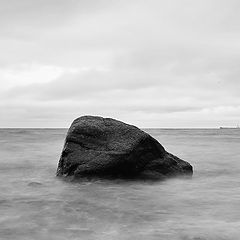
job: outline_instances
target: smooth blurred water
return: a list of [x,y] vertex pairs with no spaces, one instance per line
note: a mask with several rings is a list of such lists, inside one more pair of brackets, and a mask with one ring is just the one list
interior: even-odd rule
[[194,175],[192,179],[173,179],[162,182],[154,182],[98,181],[89,182],[69,183],[55,177],[56,169],[67,129],[0,129],[0,239],[19,240],[60,239],[82,239],[105,240],[112,239],[121,240],[125,239],[148,240],[157,239],[170,240],[240,240],[240,130],[222,129],[175,129],[146,129],[153,137],[157,138],[168,151],[189,162],[194,166]]

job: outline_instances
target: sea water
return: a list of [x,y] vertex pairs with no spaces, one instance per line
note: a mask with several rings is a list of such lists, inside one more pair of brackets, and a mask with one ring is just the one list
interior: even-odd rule
[[158,182],[110,181],[104,180],[74,183],[63,181],[55,176],[57,166],[67,129],[0,129],[0,239],[13,240],[48,240],[55,239],[108,240],[112,239],[121,240],[150,240],[154,239],[171,240],[240,240],[240,130],[228,129],[145,129],[155,138],[170,152],[191,163],[194,168],[194,174],[192,179],[181,179],[177,178]]

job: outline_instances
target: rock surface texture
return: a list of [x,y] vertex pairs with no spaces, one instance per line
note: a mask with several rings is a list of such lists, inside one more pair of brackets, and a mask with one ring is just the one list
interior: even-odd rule
[[74,178],[88,177],[139,179],[161,179],[167,177],[179,175],[192,175],[193,170],[190,164],[167,152],[159,142],[148,134],[136,127],[110,118],[106,118],[91,116],[84,116],[74,120],[67,134],[64,147],[59,162],[57,172],[57,176],[70,176]]

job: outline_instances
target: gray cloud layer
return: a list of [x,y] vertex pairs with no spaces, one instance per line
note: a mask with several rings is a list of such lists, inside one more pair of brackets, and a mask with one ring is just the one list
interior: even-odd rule
[[[24,85],[25,77],[20,77],[11,88],[0,90],[0,109],[5,113],[1,121],[2,126],[54,126],[54,122],[59,126],[66,126],[73,118],[83,114],[97,114],[115,117],[143,126],[168,127],[202,127],[234,124],[239,121],[240,114],[239,77],[240,48],[239,15],[240,2],[234,0],[226,1],[220,0],[202,1],[178,0],[164,1],[151,0],[115,1],[69,1],[43,0],[34,2],[29,0],[20,1],[12,0],[1,3],[0,25],[2,29],[0,36],[0,68],[3,72],[10,68],[14,70],[16,66],[36,64],[40,66],[55,66],[62,70],[62,74],[46,82],[34,81],[34,73],[32,82]],[[0,82],[4,87],[7,77]],[[68,68],[75,69],[69,72]],[[22,118],[27,119],[25,124]]]

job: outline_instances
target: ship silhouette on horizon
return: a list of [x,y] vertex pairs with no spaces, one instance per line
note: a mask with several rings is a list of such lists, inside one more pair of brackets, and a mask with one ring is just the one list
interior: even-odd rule
[[239,123],[236,127],[220,127],[220,129],[240,129]]

